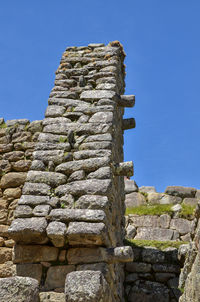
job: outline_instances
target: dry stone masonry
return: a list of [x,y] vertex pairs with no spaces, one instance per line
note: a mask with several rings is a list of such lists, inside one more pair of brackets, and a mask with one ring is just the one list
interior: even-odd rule
[[22,193],[22,188],[32,161],[32,154],[39,134],[42,130],[42,121],[35,121],[30,123],[30,121],[26,119],[10,120],[5,123],[3,119],[0,119],[0,278],[11,277],[15,272],[15,266],[12,261],[12,248],[14,245],[14,241],[8,236],[8,227],[11,223],[13,219],[13,214]]
[[180,217],[180,213],[184,205],[197,206],[199,200],[199,190],[194,188],[178,186],[168,186],[164,193],[157,193],[155,187],[147,187],[143,186],[139,188],[134,180],[125,179],[125,191],[126,195],[125,202],[127,208],[152,205],[167,205],[171,206],[171,215],[167,214],[157,215],[143,215],[129,214],[126,218],[126,230],[128,239],[155,240],[167,241],[170,240],[190,241],[194,237],[195,225],[194,214],[189,215],[185,218]]
[[[133,174],[133,162],[123,162],[123,131],[135,127],[135,119],[123,119],[124,107],[134,107],[134,95],[124,95],[124,84],[125,68],[123,63],[125,54],[120,43],[116,41],[108,44],[91,44],[81,47],[70,47],[64,52],[55,77],[55,85],[50,94],[44,120],[31,122],[26,119],[5,121],[0,118],[0,301],[43,302],[152,302],[200,302],[199,278],[200,191],[192,188],[170,186],[164,193],[157,193],[154,187],[138,187],[135,182],[129,179]],[[160,215],[142,215],[130,214],[125,217],[125,208],[166,203],[172,207],[172,213]],[[138,246],[131,239],[144,240],[148,239],[173,242],[178,241],[183,243],[179,249],[170,246],[162,250],[151,246]],[[184,205],[197,206],[195,214],[185,218],[179,216]]]
[[132,107],[134,103],[134,96],[123,96],[124,90],[124,67],[123,62],[125,55],[119,42],[114,42],[106,46],[102,44],[68,48],[63,54],[60,65],[56,73],[55,85],[50,94],[48,105],[43,122],[43,129],[39,136],[32,155],[33,159],[23,187],[21,196],[14,214],[15,218],[9,229],[9,236],[16,242],[13,261],[16,265],[17,276],[30,277],[38,280],[40,291],[63,291],[65,286],[67,301],[124,301],[123,282],[124,278],[123,263],[132,260],[132,249],[128,246],[123,246],[125,221],[123,215],[125,211],[124,196],[124,176],[133,176],[132,162],[123,163],[123,131],[135,127],[134,119],[123,120],[124,107]]

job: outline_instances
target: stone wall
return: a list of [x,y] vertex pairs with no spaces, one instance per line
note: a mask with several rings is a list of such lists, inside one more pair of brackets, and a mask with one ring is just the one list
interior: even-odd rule
[[[86,299],[91,295],[90,301],[98,301],[115,302],[124,300],[124,290],[123,286],[124,274],[123,263],[132,260],[132,249],[128,246],[124,248],[123,243],[125,231],[124,176],[131,176],[133,172],[132,162],[123,163],[123,131],[135,127],[134,119],[123,119],[124,107],[130,107],[134,105],[134,96],[123,96],[124,88],[124,52],[119,42],[113,42],[107,46],[101,44],[68,48],[63,54],[60,65],[56,73],[55,85],[50,94],[48,105],[43,122],[43,129],[38,138],[33,155],[33,160],[26,179],[15,213],[15,218],[9,229],[9,236],[15,240],[14,259],[18,276],[31,277],[38,280],[41,291],[50,291],[63,292],[65,287],[67,301],[81,301],[80,297]],[[88,289],[88,282],[91,283]]]
[[182,292],[178,288],[180,270],[182,265],[180,261],[180,253],[178,253],[178,249],[170,247],[162,251],[152,247],[133,247],[134,261],[126,264],[126,268],[125,289],[127,297],[127,302],[136,302],[140,301],[145,302],[155,301],[166,302],[177,302]]
[[[181,298],[181,302],[199,301],[199,294],[195,292],[195,274],[199,273],[198,257],[199,241],[199,210],[186,219],[180,218],[179,214],[183,205],[197,205],[200,197],[200,189],[170,186],[164,193],[157,193],[154,187],[138,187],[134,181],[126,179],[124,192],[124,176],[130,177],[133,173],[132,162],[123,163],[123,131],[135,127],[135,119],[123,119],[124,107],[132,107],[134,103],[134,96],[124,96],[124,51],[119,42],[113,42],[106,46],[102,44],[91,44],[85,47],[69,47],[63,54],[59,68],[56,72],[55,85],[50,94],[44,121],[30,122],[25,119],[8,121],[0,120],[0,279],[0,298],[2,302],[21,300],[28,302],[64,302],[99,301],[103,302],[144,301],[176,302],[179,298],[178,282],[180,270],[183,266],[186,253],[187,257],[179,282],[179,287],[188,289]],[[127,237],[133,239],[178,240],[188,241],[195,238],[195,242],[182,246],[179,250],[169,247],[162,251],[152,247],[124,246],[125,232]],[[172,206],[172,215],[130,215],[124,218],[125,208],[153,204],[168,204]],[[15,289],[20,287],[20,293]]]
[[155,215],[139,215],[129,214],[126,218],[126,225],[127,235],[129,239],[156,240],[176,240],[189,241],[193,238],[195,225],[193,213],[184,218],[183,219],[180,215],[183,205],[188,205],[194,207],[197,205],[200,200],[199,195],[200,191],[194,188],[173,186],[167,187],[164,193],[157,193],[154,187],[138,187],[134,181],[126,179],[125,182],[125,190],[126,196],[125,203],[128,208],[141,206],[162,205],[167,205],[171,206],[171,214]]
[[0,122],[0,237],[0,278],[5,277],[9,277],[15,273],[15,267],[12,262],[12,248],[15,242],[8,236],[8,228],[13,219],[13,214],[22,192],[22,188],[26,178],[27,172],[31,165],[32,159],[32,155],[38,136],[42,129],[42,121],[35,121],[30,123],[28,119],[10,120],[5,123],[1,117]]

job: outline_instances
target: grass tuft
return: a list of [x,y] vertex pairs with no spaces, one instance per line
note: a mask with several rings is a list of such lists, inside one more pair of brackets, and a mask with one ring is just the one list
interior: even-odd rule
[[179,245],[187,244],[190,242],[180,241],[165,241],[149,240],[145,240],[125,239],[125,244],[134,247],[154,247],[160,250],[163,250],[169,247],[179,248],[181,246]]
[[161,205],[157,204],[159,205],[144,205],[136,207],[128,208],[126,209],[126,213],[125,215],[133,214],[142,215],[160,215],[168,213],[166,214],[172,215],[173,211],[171,209],[172,205]]
[[[173,211],[171,210],[172,204],[169,204],[165,205],[161,204],[155,205],[148,204],[146,205],[139,206],[137,207],[127,208],[126,211],[125,215],[134,214],[141,215],[139,216],[146,215],[157,215],[168,214],[171,216],[173,216]],[[196,207],[197,206],[186,205],[182,204],[182,209],[179,214],[179,217],[182,218],[191,218],[192,215],[194,215],[194,211]]]

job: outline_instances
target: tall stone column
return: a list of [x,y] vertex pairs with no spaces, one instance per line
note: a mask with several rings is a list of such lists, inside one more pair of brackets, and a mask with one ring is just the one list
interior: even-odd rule
[[86,47],[69,47],[63,54],[60,65],[56,72],[55,85],[50,94],[48,105],[43,123],[43,131],[39,136],[33,155],[33,161],[23,188],[22,194],[15,212],[15,218],[9,230],[10,236],[15,240],[14,261],[17,265],[17,275],[36,278],[39,282],[41,291],[63,290],[65,285],[67,301],[124,301],[123,294],[123,263],[132,260],[132,252],[131,248],[123,246],[124,232],[124,176],[131,176],[133,172],[132,162],[123,163],[123,131],[135,127],[134,119],[123,120],[124,107],[132,107],[134,103],[134,96],[124,96],[124,77],[125,73],[123,61],[125,56],[122,46],[119,42],[112,42],[106,46],[102,44],[91,44]]

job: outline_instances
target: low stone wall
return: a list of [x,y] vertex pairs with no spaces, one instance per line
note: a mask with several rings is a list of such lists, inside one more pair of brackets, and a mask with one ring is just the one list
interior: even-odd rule
[[138,187],[134,180],[130,180],[126,178],[125,181],[125,186],[126,200],[125,198],[126,207],[133,207],[150,204],[152,205],[161,204],[170,204],[174,205],[178,204],[183,205],[183,204],[187,205],[196,206],[200,198],[200,190],[191,187],[175,186],[168,186],[164,193],[157,193],[155,187],[151,186],[146,186]]
[[193,220],[189,220],[182,218],[172,218],[167,214],[159,215],[161,216],[155,215],[143,215],[141,216],[137,215],[131,214],[127,216],[127,226],[126,224],[127,237],[130,239],[153,240],[167,241],[172,240],[177,240],[188,241],[193,237],[191,237],[194,233],[194,227],[195,225]]
[[8,228],[14,218],[13,214],[22,193],[22,188],[26,178],[27,172],[31,165],[32,159],[32,155],[38,136],[42,129],[42,121],[35,121],[30,123],[30,121],[26,119],[10,120],[5,123],[1,117],[0,122],[0,278],[4,277],[8,277],[15,274],[15,267],[12,262],[12,248],[14,244],[13,240],[9,238],[8,232]]
[[171,205],[171,215],[167,214],[157,215],[141,215],[129,214],[126,218],[126,227],[127,237],[130,239],[155,240],[176,240],[189,241],[193,238],[195,225],[196,222],[193,214],[187,215],[187,218],[180,217],[181,210],[184,205],[187,205],[195,207],[200,199],[200,191],[194,188],[177,186],[170,186],[166,188],[165,193],[157,193],[154,187],[146,187],[144,186],[139,188],[133,180],[125,179],[125,189],[126,197],[125,202],[127,208],[155,205]]
[[181,294],[180,290],[178,288],[179,277],[180,271],[182,264],[180,261],[180,256],[176,248],[167,248],[163,251],[157,249],[152,247],[133,247],[134,261],[126,264],[125,270],[126,274],[125,283],[125,290],[128,302],[136,302],[140,301],[145,302],[155,301],[164,302],[177,302]]

